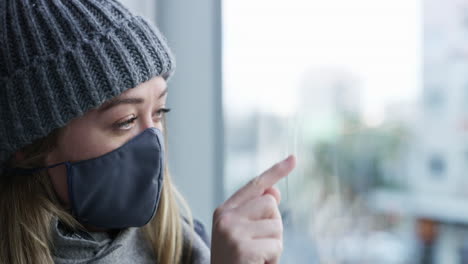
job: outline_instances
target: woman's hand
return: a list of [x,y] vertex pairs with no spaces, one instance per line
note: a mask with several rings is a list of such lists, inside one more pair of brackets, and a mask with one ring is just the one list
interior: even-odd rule
[[252,180],[216,209],[213,216],[213,224],[211,250],[211,264],[271,264],[278,263],[282,252],[283,244],[283,228],[281,216],[278,207],[281,198],[279,190],[273,187],[274,184],[290,173],[295,166],[295,156],[290,156],[285,160],[278,163],[257,177]]

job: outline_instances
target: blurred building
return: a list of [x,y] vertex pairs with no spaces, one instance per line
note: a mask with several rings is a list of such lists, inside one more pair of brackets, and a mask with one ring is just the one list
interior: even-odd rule
[[[393,106],[388,109],[392,120],[400,120],[411,130],[407,158],[407,190],[403,192],[380,192],[375,201],[387,210],[402,213],[413,219],[413,237],[421,243],[419,252],[422,263],[468,263],[466,251],[468,215],[467,205],[468,199],[468,75],[468,1],[424,0],[423,9],[423,70],[422,75],[423,87],[421,98],[416,107],[404,106]],[[428,227],[437,229],[431,241],[425,241],[424,235],[419,232],[422,223],[426,231]]]
[[466,9],[462,8],[462,1],[425,0],[424,8],[423,91],[421,103],[421,114],[413,126],[415,137],[411,163],[411,186],[415,192],[430,195],[437,195],[455,197],[462,199],[466,197],[467,182],[468,178],[464,175],[467,171],[467,156],[466,131],[465,125],[468,112],[468,77],[466,73],[468,68],[468,57],[462,56],[464,47],[468,47],[468,29]]

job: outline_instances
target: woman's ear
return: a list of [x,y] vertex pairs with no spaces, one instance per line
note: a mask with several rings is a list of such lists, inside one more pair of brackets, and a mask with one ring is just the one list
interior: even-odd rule
[[45,160],[45,164],[47,165],[51,165],[62,161],[60,160],[58,160],[57,157],[60,157],[56,149],[54,149],[50,151],[46,154]]

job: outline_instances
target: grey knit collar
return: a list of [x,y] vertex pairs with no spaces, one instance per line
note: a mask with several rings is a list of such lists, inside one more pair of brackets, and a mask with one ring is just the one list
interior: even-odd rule
[[[52,224],[52,235],[54,246],[53,250],[54,262],[58,264],[85,263],[113,264],[126,263],[155,263],[155,257],[152,249],[142,233],[140,228],[129,228],[119,231],[114,238],[104,232],[73,232],[65,227],[61,222],[55,219]],[[210,263],[210,251],[208,247],[199,236],[195,233],[192,243],[192,259],[190,263],[199,264]],[[182,220],[184,241],[186,241],[190,235],[188,224]]]

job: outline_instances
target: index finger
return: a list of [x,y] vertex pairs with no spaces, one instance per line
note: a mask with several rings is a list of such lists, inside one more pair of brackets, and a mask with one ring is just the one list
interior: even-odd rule
[[283,161],[277,163],[266,171],[260,175],[256,177],[235,193],[225,202],[225,205],[231,208],[234,208],[250,200],[260,196],[269,188],[271,187],[281,179],[288,175],[292,170],[295,166],[295,155],[291,155]]

